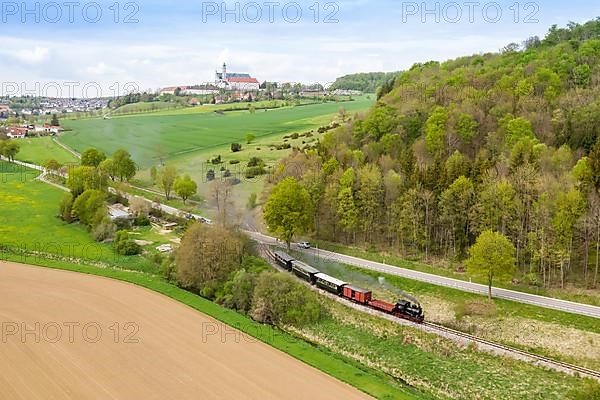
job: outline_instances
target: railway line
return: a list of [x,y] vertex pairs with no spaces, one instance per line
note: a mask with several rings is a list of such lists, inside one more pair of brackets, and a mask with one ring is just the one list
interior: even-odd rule
[[[577,375],[594,379],[600,382],[600,371],[597,371],[583,367],[536,354],[513,347],[494,342],[431,322],[426,321],[422,323],[417,323],[402,319],[348,300],[343,298],[319,289],[307,283],[312,289],[329,298],[359,311],[386,319],[400,325],[413,327],[429,333],[436,334],[464,345],[476,345],[478,349],[503,356],[508,356],[520,360],[529,362],[537,365],[573,375]],[[268,245],[262,243],[258,245],[266,258],[281,271],[286,271],[278,266],[274,252]]]

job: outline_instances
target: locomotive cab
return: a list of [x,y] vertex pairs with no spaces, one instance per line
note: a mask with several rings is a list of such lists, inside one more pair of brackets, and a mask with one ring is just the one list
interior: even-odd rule
[[414,304],[408,301],[404,300],[399,300],[396,305],[397,311],[414,319],[422,321],[424,318],[422,307],[418,304]]

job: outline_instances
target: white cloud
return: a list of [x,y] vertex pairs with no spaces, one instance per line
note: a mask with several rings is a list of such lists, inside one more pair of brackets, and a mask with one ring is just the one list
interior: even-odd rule
[[32,49],[23,49],[16,51],[13,55],[16,59],[23,63],[28,64],[38,64],[47,60],[49,57],[50,52],[48,48],[36,46]]

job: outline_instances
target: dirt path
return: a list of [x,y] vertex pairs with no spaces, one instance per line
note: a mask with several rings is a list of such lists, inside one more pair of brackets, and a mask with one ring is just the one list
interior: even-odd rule
[[0,268],[0,398],[5,399],[209,399],[368,399],[366,395],[262,343],[257,342],[224,325],[173,300],[140,287],[104,278],[2,262]]

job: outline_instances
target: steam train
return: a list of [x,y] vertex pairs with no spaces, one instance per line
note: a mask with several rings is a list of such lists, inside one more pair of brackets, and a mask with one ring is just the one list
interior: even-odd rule
[[378,310],[397,317],[419,323],[424,322],[424,314],[422,308],[419,304],[404,300],[399,300],[394,304],[377,299],[372,298],[372,292],[362,288],[352,285],[323,273],[311,266],[295,259],[286,253],[281,251],[274,251],[274,257],[276,261],[280,266],[296,275],[298,277],[321,289],[367,307]]

